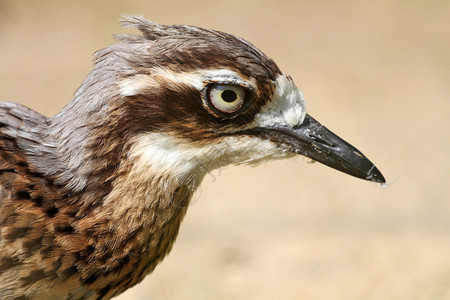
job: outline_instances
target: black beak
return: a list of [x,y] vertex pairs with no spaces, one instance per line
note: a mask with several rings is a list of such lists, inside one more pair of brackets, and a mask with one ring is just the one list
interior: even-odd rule
[[288,146],[291,151],[298,153],[338,170],[353,176],[374,182],[385,183],[385,179],[379,170],[357,149],[336,135],[307,114],[303,123],[291,128],[282,126],[260,129],[258,129],[259,133],[266,136],[275,142]]

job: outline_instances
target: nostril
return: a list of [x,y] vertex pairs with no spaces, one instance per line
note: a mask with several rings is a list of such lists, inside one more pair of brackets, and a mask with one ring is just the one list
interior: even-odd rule
[[336,144],[334,144],[329,141],[323,139],[319,136],[311,135],[309,135],[310,139],[316,142],[320,143],[329,147],[335,148],[336,146]]

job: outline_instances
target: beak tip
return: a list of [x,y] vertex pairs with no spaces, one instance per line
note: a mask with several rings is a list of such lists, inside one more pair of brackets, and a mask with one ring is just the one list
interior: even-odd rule
[[373,166],[372,170],[369,171],[365,179],[373,182],[382,183],[382,184],[387,182],[386,181],[384,177],[380,171],[374,166]]

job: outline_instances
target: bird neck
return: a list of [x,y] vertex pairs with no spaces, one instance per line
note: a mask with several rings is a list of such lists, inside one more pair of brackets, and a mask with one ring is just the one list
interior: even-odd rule
[[174,175],[167,172],[159,173],[151,172],[152,168],[128,157],[122,161],[116,172],[118,176],[113,180],[111,190],[104,199],[102,205],[96,208],[92,214],[98,221],[103,223],[103,227],[106,232],[105,239],[99,243],[109,248],[108,251],[113,255],[115,263],[122,261],[126,261],[118,274],[118,280],[132,274],[132,280],[125,285],[121,284],[119,288],[124,290],[141,281],[170,251],[178,233],[180,225],[185,215],[192,195],[198,185],[186,180],[182,181]]
[[65,241],[70,248],[77,249],[84,243],[82,253],[89,253],[86,257],[82,257],[77,263],[81,276],[81,281],[90,283],[90,289],[98,291],[106,288],[110,289],[109,295],[117,294],[138,283],[168,254],[177,236],[180,225],[184,217],[195,187],[187,181],[180,181],[169,173],[159,174],[149,171],[148,167],[136,164],[136,162],[123,156],[119,165],[112,175],[108,168],[108,164],[103,164],[103,170],[97,169],[90,178],[84,190],[70,196],[68,201],[75,204],[68,209],[76,207],[77,213],[74,226],[78,238]]
[[[61,212],[66,223],[72,217],[74,232],[70,238],[64,239],[65,248],[73,252],[79,252],[81,247],[86,255],[79,258],[77,264],[80,271],[82,282],[96,281],[90,288],[97,290],[104,288],[106,283],[113,290],[119,292],[140,282],[148,273],[152,271],[170,250],[177,236],[180,224],[186,212],[191,197],[201,180],[203,173],[187,172],[182,176],[173,169],[162,169],[154,165],[157,160],[151,161],[145,159],[153,144],[144,144],[141,152],[137,151],[141,144],[134,138],[129,137],[130,132],[111,115],[119,112],[112,111],[107,119],[94,117],[79,126],[59,128],[55,126],[52,131],[59,146],[58,150],[60,164],[64,166],[56,176],[55,183],[63,185],[67,196],[66,203],[71,205],[61,205]],[[107,280],[95,280],[100,277]]]
[[188,184],[179,182],[169,174],[159,175],[150,173],[145,168],[141,168],[130,162],[120,165],[119,176],[114,180],[111,192],[105,198],[102,205],[93,211],[100,222],[107,220],[106,229],[109,239],[100,243],[108,246],[116,258],[120,260],[124,257],[131,259],[120,273],[127,274],[135,274],[130,286],[142,280],[146,274],[152,271],[171,249],[179,230],[180,225],[186,213],[194,188]]

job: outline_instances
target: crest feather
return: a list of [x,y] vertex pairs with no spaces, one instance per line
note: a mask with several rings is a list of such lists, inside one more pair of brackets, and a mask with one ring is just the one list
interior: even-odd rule
[[154,40],[162,36],[167,36],[167,31],[165,26],[159,24],[146,19],[142,16],[138,15],[122,15],[120,21],[122,27],[129,28],[136,28],[142,33],[145,38],[150,40]]

